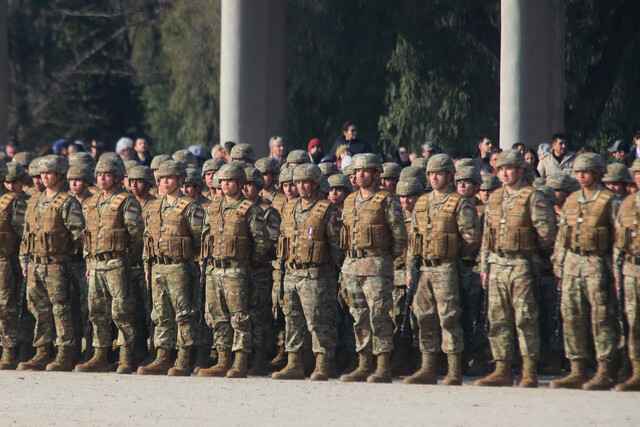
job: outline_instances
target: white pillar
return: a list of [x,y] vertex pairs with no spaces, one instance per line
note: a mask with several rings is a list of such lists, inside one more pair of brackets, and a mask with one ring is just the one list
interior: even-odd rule
[[0,145],[5,145],[8,139],[7,135],[8,121],[8,36],[8,11],[7,0],[0,0]]
[[563,0],[502,0],[501,5],[500,111],[500,146],[504,149],[510,148],[514,142],[523,142],[529,147],[535,147],[541,142],[547,142],[553,133],[564,131],[565,65],[565,4]]
[[270,136],[283,133],[284,123],[284,29],[285,16],[284,0],[223,0],[221,12],[221,45],[220,136],[221,142],[229,141],[252,144],[258,157],[266,156],[268,152],[268,143]]

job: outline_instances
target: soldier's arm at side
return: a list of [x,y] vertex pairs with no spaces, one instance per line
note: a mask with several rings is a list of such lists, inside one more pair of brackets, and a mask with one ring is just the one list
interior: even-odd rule
[[204,210],[200,204],[196,203],[192,203],[191,207],[188,210],[187,215],[187,222],[189,230],[192,236],[192,240],[194,248],[193,254],[199,254],[201,244],[202,240],[202,234],[205,214]]
[[557,230],[555,219],[555,213],[552,206],[540,191],[535,191],[532,195],[530,201],[531,219],[538,236],[538,242],[541,249],[550,253],[553,247],[556,238]]
[[404,250],[407,246],[407,235],[406,228],[404,224],[404,217],[399,200],[395,195],[391,195],[386,199],[385,214],[386,220],[392,234],[393,242],[391,246],[391,254],[394,259],[403,254]]
[[61,212],[63,223],[71,235],[71,249],[70,253],[75,254],[82,246],[82,232],[85,227],[85,222],[81,206],[75,197],[69,197],[64,203]]
[[29,226],[28,215],[25,215],[25,220],[23,226],[23,230],[21,234],[22,236],[19,253],[19,260],[22,270],[26,269],[28,262],[28,256],[29,256],[27,248],[27,239],[29,232],[30,228]]
[[249,229],[253,239],[252,252],[251,256],[253,261],[261,261],[267,254],[272,244],[267,227],[267,222],[264,216],[264,212],[258,205],[254,205],[250,210],[248,216]]
[[482,240],[482,236],[477,211],[474,205],[467,199],[463,198],[458,208],[457,217],[458,229],[462,239],[462,246],[460,252],[460,257],[465,260],[474,260],[480,247]]
[[[558,277],[562,277],[562,266],[563,266],[566,253],[566,249],[564,246],[564,241],[560,241],[563,238],[562,233],[558,232],[556,237],[556,241],[554,245],[552,258],[551,258],[554,268],[555,275]],[[566,202],[562,209],[560,219],[558,223],[558,230],[561,230],[566,221],[565,214],[566,206]]]
[[484,219],[484,223],[482,235],[480,257],[480,270],[481,274],[488,274],[489,270],[489,265],[488,260],[490,252],[489,243],[490,235],[491,231],[490,226],[490,216],[486,210],[485,212]]
[[[416,261],[415,259],[416,255],[421,255],[418,253],[414,253],[415,247],[412,245],[407,244],[407,253],[405,263],[406,268],[405,269],[407,277],[409,277]],[[415,213],[413,213],[409,219],[410,224],[409,230],[412,230],[407,233],[407,241],[409,242],[417,232],[417,223]],[[404,228],[407,229],[407,227]]]
[[128,247],[131,260],[134,265],[140,263],[142,259],[144,224],[142,218],[142,209],[138,201],[135,198],[131,197],[125,201],[123,208],[124,209],[123,214],[124,225],[129,235]]
[[12,214],[11,218],[10,223],[14,231],[21,240],[22,238],[25,224],[26,210],[27,209],[26,202],[24,198],[19,196],[14,200],[13,205]]
[[339,213],[336,207],[331,203],[325,215],[325,227],[327,235],[327,240],[329,247],[331,262],[334,265],[339,265],[342,255],[342,251],[340,247],[339,236],[340,238],[340,231],[342,223],[340,220]]

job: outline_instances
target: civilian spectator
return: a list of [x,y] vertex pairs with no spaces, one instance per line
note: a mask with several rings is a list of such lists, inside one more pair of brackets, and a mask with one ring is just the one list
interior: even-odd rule
[[485,171],[492,172],[492,168],[490,164],[490,157],[493,150],[492,139],[486,136],[482,136],[477,142],[477,148],[475,160],[475,164],[480,172]]
[[630,148],[630,152],[628,154],[624,159],[623,162],[627,167],[631,167],[634,160],[640,157],[640,130],[633,136],[633,142]]
[[117,141],[115,150],[117,154],[121,157],[123,161],[134,159],[135,153],[133,140],[127,137],[122,137]]
[[140,166],[145,166],[150,167],[152,157],[149,150],[149,144],[146,139],[141,137],[136,139],[134,148],[135,152],[134,158]]
[[196,158],[198,163],[198,167],[201,169],[203,165],[207,158],[206,152],[203,147],[202,147],[198,145],[191,145],[188,149],[191,153],[195,155]]
[[68,144],[67,140],[63,139],[58,139],[60,140],[55,141],[52,148],[54,154],[61,155],[59,156],[67,157],[68,153]]
[[426,141],[421,145],[422,151],[422,157],[427,158],[434,154],[437,154],[439,151],[435,143],[431,141]]
[[410,160],[408,151],[407,151],[406,147],[399,147],[397,151],[398,153],[399,161],[400,159],[399,164],[403,167],[409,166],[411,164],[411,160]]
[[459,150],[453,147],[449,147],[445,152],[452,160],[454,164],[461,158],[461,154]]
[[512,145],[512,149],[513,149],[520,151],[524,156],[526,149],[526,148],[525,144],[521,142],[517,142]]
[[311,159],[312,163],[317,165],[320,164],[325,156],[324,151],[323,145],[319,139],[315,138],[310,140],[308,144],[308,152]]
[[231,161],[231,156],[230,158],[231,151],[236,144],[237,143],[230,141],[228,141],[223,144],[225,158],[222,160],[224,160],[228,163],[232,162]]
[[586,153],[595,153],[597,152],[595,148],[592,146],[588,144],[586,144],[578,150],[576,154],[578,155]]
[[563,172],[569,174],[572,172],[574,162],[576,157],[576,153],[568,150],[567,147],[568,143],[567,138],[564,134],[557,133],[552,136],[552,150],[541,158],[539,162],[538,169],[541,177],[545,178],[550,175]]
[[339,168],[346,166],[351,163],[351,159],[353,154],[348,146],[344,145],[337,148],[336,153],[336,163]]
[[286,157],[286,152],[282,136],[272,136],[269,142],[270,156],[273,159],[277,162],[278,166],[282,166],[285,161]]
[[419,155],[417,153],[413,152],[409,154],[409,162],[412,163],[415,159],[419,157]]
[[331,160],[335,161],[337,157],[336,152],[338,148],[343,145],[347,146],[352,154],[353,155],[360,153],[368,153],[373,152],[368,142],[361,140],[357,138],[357,127],[355,123],[347,120],[343,125],[341,129],[342,134],[339,139],[335,141],[329,153]]
[[614,157],[615,162],[623,163],[622,160],[629,154],[630,150],[628,143],[621,139],[617,139],[619,140],[615,140],[611,147],[606,150]]
[[74,154],[79,152],[83,152],[85,151],[84,147],[76,142],[72,142],[71,144],[70,142],[67,148],[67,157],[69,157],[69,158]]
[[220,144],[216,144],[211,150],[211,155],[213,159],[222,160],[222,161],[226,161],[226,154],[225,150]]
[[490,155],[489,160],[490,168],[489,172],[490,172],[495,175],[497,175],[497,160],[501,151],[499,149],[495,149]]
[[539,144],[537,154],[538,159],[542,158],[544,155],[551,151],[552,147],[551,144],[547,143],[548,142],[544,142]]
[[97,162],[102,154],[106,149],[106,144],[101,140],[94,139],[91,144],[90,146],[90,150],[91,154],[95,160]]
[[526,149],[524,155],[525,162],[529,163],[538,177],[540,176],[539,172],[537,171],[537,167],[539,162],[538,157],[535,150],[531,149]]
[[14,155],[21,151],[20,146],[18,142],[14,140],[10,140],[5,147],[5,152],[9,162],[12,158],[13,159]]

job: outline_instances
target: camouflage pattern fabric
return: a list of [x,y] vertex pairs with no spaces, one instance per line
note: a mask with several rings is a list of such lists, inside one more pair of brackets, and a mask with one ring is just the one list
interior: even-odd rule
[[628,263],[624,265],[623,269],[624,283],[624,301],[625,313],[629,326],[629,333],[627,339],[630,360],[640,360],[640,270],[640,266]]
[[17,346],[18,342],[18,324],[20,288],[22,285],[22,276],[16,269],[17,256],[0,260],[0,345],[4,348],[12,348]]

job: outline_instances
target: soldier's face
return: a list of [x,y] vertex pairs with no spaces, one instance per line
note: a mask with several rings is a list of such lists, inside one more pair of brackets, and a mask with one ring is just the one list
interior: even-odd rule
[[237,195],[239,193],[240,189],[238,182],[239,181],[228,179],[222,179],[221,182],[222,191],[225,196],[233,197]]
[[626,183],[622,182],[610,182],[605,184],[607,188],[616,193],[621,197],[625,197],[628,195]]
[[48,188],[49,189],[55,187],[60,181],[59,174],[55,172],[51,171],[47,172],[42,172],[40,175],[43,182],[44,187]]
[[181,187],[181,191],[187,196],[191,198],[196,198],[196,189],[193,183],[183,183]]
[[638,172],[634,172],[633,174],[633,178],[634,182],[639,189],[640,187],[640,171]]
[[554,192],[556,196],[558,202],[558,206],[561,207],[563,206],[567,198],[569,193],[567,191],[563,190],[554,190]]
[[458,193],[466,197],[470,197],[474,195],[475,193],[475,185],[469,180],[461,180],[456,182],[456,189]]
[[282,188],[283,192],[287,198],[289,200],[290,200],[299,196],[297,188],[293,181],[289,181],[282,184]]
[[437,172],[429,172],[428,175],[429,180],[434,191],[439,191],[444,189],[448,185],[450,178],[451,173],[444,171],[439,171]]
[[379,177],[380,173],[371,168],[360,168],[355,171],[356,181],[359,187],[363,188],[368,189],[375,185]]
[[43,191],[45,187],[41,177],[39,176],[33,176],[32,179],[34,186],[38,191]]
[[242,191],[243,195],[248,199],[253,201],[258,199],[260,191],[260,188],[254,183],[247,183],[243,186]]
[[214,171],[209,171],[205,173],[204,177],[205,183],[209,189],[212,189],[213,188],[213,184],[212,180],[215,173]]
[[503,185],[507,186],[511,186],[516,184],[520,180],[524,174],[524,168],[518,168],[514,165],[509,165],[507,166],[503,166],[498,169],[498,175]]
[[174,176],[166,176],[160,178],[160,186],[162,190],[163,194],[172,194],[179,190],[183,181]]
[[147,194],[149,189],[149,184],[144,181],[145,180],[139,179],[133,179],[129,180],[131,190],[134,195],[140,197],[146,197]]
[[348,177],[354,189],[354,191],[358,191],[360,187],[357,182],[357,178],[355,174],[351,174],[353,175],[349,175]]
[[97,183],[99,188],[104,191],[105,190],[109,190],[115,186],[116,182],[115,178],[113,174],[100,172],[97,175]]
[[301,180],[299,181],[295,181],[296,187],[298,191],[299,196],[305,199],[309,199],[315,196],[315,192],[317,191],[318,185],[316,182],[309,180]]
[[264,188],[267,189],[271,187],[273,183],[273,174],[268,172],[269,173],[264,173],[263,176],[265,183],[265,184]]
[[487,204],[492,192],[492,190],[480,190],[478,193],[480,200],[485,204]]
[[328,194],[328,199],[335,205],[341,205],[344,201],[345,197],[346,199],[347,194],[345,189],[341,187],[337,187],[335,188],[331,188]]
[[88,186],[83,180],[79,179],[70,179],[69,182],[69,186],[72,193],[72,194],[77,195],[82,195],[85,190]]
[[400,196],[399,199],[401,205],[403,209],[407,212],[411,213],[413,210],[417,201],[418,197],[416,195],[412,195],[410,196]]
[[598,183],[600,174],[597,174],[590,170],[583,171],[576,171],[576,177],[578,181],[582,188],[589,188],[593,187]]
[[5,186],[8,190],[17,194],[21,194],[23,193],[22,186],[22,181],[15,180],[13,181],[5,181],[4,184]]
[[396,189],[397,182],[393,179],[387,178],[381,178],[381,182],[380,189],[386,191],[393,193],[395,193]]

